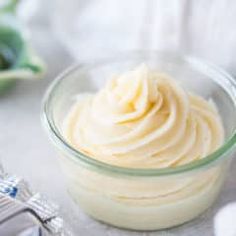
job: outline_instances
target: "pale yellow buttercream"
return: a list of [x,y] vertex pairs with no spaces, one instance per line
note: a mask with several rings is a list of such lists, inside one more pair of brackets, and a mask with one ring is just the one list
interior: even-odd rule
[[143,64],[133,70],[123,74],[113,76],[102,89],[95,94],[80,94],[65,120],[64,133],[67,140],[70,144],[79,150],[100,161],[119,166],[135,168],[156,168],[173,167],[194,161],[202,158],[216,150],[222,143],[224,139],[224,132],[220,117],[214,105],[199,96],[190,93],[182,88],[175,80],[164,74],[158,73],[150,70],[146,65]]

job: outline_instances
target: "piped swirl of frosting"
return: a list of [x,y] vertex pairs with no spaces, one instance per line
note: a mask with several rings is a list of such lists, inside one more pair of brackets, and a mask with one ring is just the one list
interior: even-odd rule
[[80,151],[100,161],[114,165],[132,168],[156,168],[173,167],[185,164],[202,158],[216,150],[222,143],[224,139],[224,132],[220,117],[216,109],[212,104],[200,97],[186,92],[177,82],[165,75],[151,71],[147,66],[143,64],[136,69],[119,76],[114,76],[98,93],[87,95],[81,94],[69,113],[65,120],[64,133],[67,140],[71,145]]

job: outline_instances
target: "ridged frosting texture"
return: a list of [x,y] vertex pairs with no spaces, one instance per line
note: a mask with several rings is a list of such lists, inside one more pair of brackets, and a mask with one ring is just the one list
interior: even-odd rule
[[202,158],[216,150],[223,143],[224,137],[224,132],[220,117],[215,106],[210,102],[197,95],[192,94],[184,90],[177,81],[164,74],[152,71],[146,65],[142,64],[133,70],[120,75],[114,75],[106,84],[102,89],[95,94],[79,94],[75,104],[72,107],[65,120],[63,131],[67,140],[73,147],[95,159],[114,165],[132,168],[158,168],[173,167],[185,164]]

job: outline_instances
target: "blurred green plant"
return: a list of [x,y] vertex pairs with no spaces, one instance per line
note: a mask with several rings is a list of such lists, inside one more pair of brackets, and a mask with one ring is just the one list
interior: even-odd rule
[[45,67],[42,61],[37,57],[26,39],[25,34],[25,30],[20,24],[15,14],[18,0],[10,0],[4,2],[5,4],[0,5],[0,93],[1,93],[14,84],[17,79],[31,79],[38,78],[42,77]]

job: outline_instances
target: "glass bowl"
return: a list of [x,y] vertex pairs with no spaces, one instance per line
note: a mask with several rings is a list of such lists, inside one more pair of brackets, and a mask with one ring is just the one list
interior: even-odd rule
[[[172,227],[189,221],[205,211],[215,200],[219,193],[235,149],[236,137],[235,127],[236,107],[236,83],[230,75],[215,66],[191,57],[168,52],[134,52],[117,55],[111,58],[76,65],[60,75],[52,84],[45,95],[42,118],[45,127],[49,136],[59,151],[59,160],[67,180],[69,193],[84,211],[97,220],[119,227],[137,230],[154,230]],[[101,162],[90,157],[73,148],[63,137],[62,126],[64,120],[74,102],[76,95],[82,92],[95,92],[104,85],[105,81],[115,73],[127,71],[144,62],[152,69],[167,73],[182,84],[185,89],[200,95],[208,100],[212,100],[216,105],[223,122],[225,133],[225,142],[218,150],[202,159],[178,167],[158,169],[139,169],[119,167]]]

